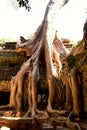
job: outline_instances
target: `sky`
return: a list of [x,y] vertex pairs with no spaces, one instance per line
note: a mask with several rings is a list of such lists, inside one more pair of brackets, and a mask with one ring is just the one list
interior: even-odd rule
[[[30,1],[30,5],[32,9],[31,8],[30,12],[27,11],[23,8],[21,8],[17,10],[13,7],[11,5],[9,2],[9,0],[0,0],[0,38],[7,37],[11,37],[17,39],[21,36],[23,36],[26,38],[35,31],[35,29],[39,26],[43,19],[46,7],[49,0],[28,0]],[[87,17],[86,16],[87,14],[85,10],[87,7],[86,8],[87,2],[87,0],[71,0],[62,8],[61,9],[58,15],[56,22],[57,29],[60,37],[65,37],[75,41],[81,39],[83,35],[83,26],[85,21]]]

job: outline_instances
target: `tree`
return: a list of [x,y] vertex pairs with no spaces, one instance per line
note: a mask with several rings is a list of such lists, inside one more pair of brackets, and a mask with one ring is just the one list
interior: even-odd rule
[[[48,101],[47,110],[51,112],[55,110],[52,109],[52,104],[54,92],[54,81],[56,76],[58,79],[58,75],[54,67],[54,63],[59,66],[59,73],[60,73],[62,65],[60,59],[60,54],[57,50],[56,48],[57,48],[56,44],[54,44],[54,40],[56,35],[55,18],[58,12],[58,11],[62,5],[66,3],[66,1],[60,0],[50,0],[50,1],[47,6],[44,18],[42,24],[38,28],[35,34],[33,39],[30,40],[21,44],[20,42],[17,46],[17,48],[26,48],[26,49],[28,53],[31,52],[31,56],[21,67],[21,68],[15,77],[12,78],[11,84],[12,84],[11,88],[12,88],[11,92],[10,103],[10,107],[14,107],[16,104],[17,108],[18,113],[21,109],[22,101],[22,89],[23,79],[26,72],[29,71],[29,75],[28,93],[29,108],[28,112],[31,112],[31,115],[35,115],[35,113],[37,106],[36,93],[37,95],[37,85],[36,87],[37,79],[37,73],[40,61],[40,56],[42,55],[44,56],[44,60],[46,64],[47,78],[49,90],[49,94]],[[17,93],[16,91],[17,88]]]
[[19,5],[19,7],[25,7],[29,12],[31,8],[29,4],[29,0],[17,0],[17,1]]
[[[44,18],[41,24],[38,28],[33,38],[27,41],[24,38],[24,42],[18,43],[17,45],[17,49],[26,50],[27,54],[31,57],[25,62],[24,62],[17,74],[17,75],[12,78],[11,83],[11,90],[9,107],[11,108],[15,108],[16,106],[17,115],[20,113],[22,105],[22,97],[23,93],[22,90],[24,77],[26,72],[28,71],[28,103],[29,107],[27,112],[25,116],[27,116],[30,114],[32,115],[30,116],[35,116],[36,112],[42,112],[37,110],[37,83],[39,71],[39,64],[41,63],[41,59],[43,55],[43,60],[45,64],[46,70],[46,74],[48,86],[49,93],[47,107],[47,112],[53,113],[55,112],[59,114],[66,114],[66,112],[64,111],[53,110],[52,105],[54,98],[54,94],[55,88],[58,84],[58,82],[56,82],[60,80],[60,75],[62,67],[62,62],[63,58],[66,58],[67,54],[67,52],[64,46],[61,41],[58,42],[58,44],[56,44],[56,40],[59,40],[58,37],[57,30],[56,32],[55,19],[57,14],[61,7],[67,3],[69,1],[65,0],[50,0],[47,6],[45,13]],[[79,105],[77,108],[77,111],[79,111]],[[73,87],[76,88],[76,87],[77,86]],[[76,110],[75,106],[74,107]],[[57,70],[58,68],[58,72]]]

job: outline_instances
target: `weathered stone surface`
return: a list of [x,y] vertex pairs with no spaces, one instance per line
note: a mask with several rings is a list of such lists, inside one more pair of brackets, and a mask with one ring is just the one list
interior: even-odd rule
[[25,128],[31,130],[35,130],[38,126],[38,130],[41,130],[42,128],[41,124],[38,123],[40,122],[38,122],[33,118],[22,118],[8,117],[0,117],[0,127],[5,126],[12,129],[22,128],[20,129],[24,128],[25,130]]
[[87,96],[84,96],[83,101],[84,99],[84,111],[87,112]]
[[56,126],[55,129],[58,130],[70,130],[70,129],[60,126]]
[[52,125],[48,123],[44,123],[42,127],[42,130],[55,130],[53,126]]
[[23,63],[25,55],[25,52],[18,52],[14,50],[14,51],[7,50],[9,51],[5,50],[4,51],[0,51],[0,66],[18,66],[19,64],[19,66]]
[[[67,128],[65,128],[66,117],[65,120],[60,119],[52,121],[50,125],[49,122],[46,124],[44,124],[41,128],[40,125],[36,120],[29,119],[15,118],[10,119],[12,118],[6,117],[8,118],[0,118],[0,125],[3,126],[9,127],[10,130],[21,130],[19,129],[25,130],[26,128],[30,130],[36,130],[37,126],[39,130],[39,126],[40,128],[40,130],[42,129],[45,130],[70,130]],[[18,60],[17,58],[16,60],[17,57],[13,57],[15,56],[13,54],[9,55],[10,51],[9,53],[6,52],[5,56],[3,52],[3,54],[6,59],[4,60],[3,61],[2,55],[1,53],[0,58],[2,58],[0,62],[0,63],[3,67],[4,68],[0,68],[0,76],[1,80],[0,85],[0,91],[6,92],[10,92],[10,83],[11,77],[15,75],[18,71],[19,69],[20,68],[15,68],[15,66],[17,67],[16,65],[20,65],[18,67],[20,67],[21,64],[18,63],[20,58],[20,55],[22,56],[21,57],[25,55],[23,55],[19,53],[17,56],[18,56]],[[78,68],[81,73],[82,74],[81,77],[82,82],[81,80],[82,84],[83,83],[81,87],[83,91],[82,90],[83,96],[84,104],[83,108],[84,106],[84,111],[86,111],[87,113],[87,58],[85,61],[79,68],[78,67],[78,64],[84,56],[84,54],[83,54],[76,56],[76,60],[77,68]],[[37,78],[39,79],[38,82],[38,93],[43,94],[43,92],[44,91],[40,90],[45,88],[46,90],[48,86],[45,75],[47,74],[45,74],[46,72],[45,67],[41,66],[39,70],[40,71],[40,75],[37,76],[41,76]],[[24,107],[22,107],[25,111],[27,104],[27,80],[26,78],[24,82],[23,93],[23,102],[22,106]],[[2,65],[7,65],[11,66],[6,68],[5,66]],[[68,98],[71,97],[69,96],[65,96]],[[13,67],[11,68],[12,65],[14,65],[14,68]],[[9,62],[9,58],[10,60],[12,62]],[[10,59],[10,56],[11,56],[12,59]],[[84,128],[86,128],[86,125],[83,126],[85,126]],[[43,121],[43,122],[47,122],[45,121],[47,120]],[[8,57],[6,57],[7,54]],[[66,100],[65,98],[64,102]],[[63,90],[62,87],[61,89]],[[27,77],[26,75],[25,77]],[[25,88],[26,86],[26,90]],[[41,87],[41,89],[39,88]],[[66,99],[68,100],[70,99]],[[20,125],[20,129],[19,127]],[[87,129],[83,129],[85,130]],[[66,83],[66,80],[65,81]]]
[[10,92],[10,82],[8,81],[3,81],[1,82],[0,83],[0,91],[6,92]]
[[82,129],[83,130],[87,130],[87,122],[85,123],[80,123],[80,125]]
[[80,73],[81,77],[80,81],[81,85],[80,84],[81,90],[81,92],[83,100],[83,108],[84,112],[87,112],[87,51],[82,51],[84,52],[75,56],[76,58],[76,66],[78,70]]

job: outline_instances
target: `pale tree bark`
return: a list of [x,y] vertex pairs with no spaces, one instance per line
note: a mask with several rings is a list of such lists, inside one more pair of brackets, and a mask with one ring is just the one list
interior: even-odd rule
[[[12,78],[11,83],[11,91],[9,107],[11,108],[15,108],[16,110],[16,117],[21,112],[22,104],[22,100],[23,92],[22,90],[24,77],[27,71],[29,73],[28,78],[28,103],[29,107],[25,117],[29,115],[30,114],[31,116],[35,116],[36,112],[39,112],[43,114],[48,115],[45,113],[38,110],[37,109],[37,76],[40,60],[40,56],[43,55],[46,66],[46,68],[48,87],[49,93],[47,107],[47,112],[51,112],[51,113],[55,112],[58,114],[66,114],[66,111],[62,111],[54,110],[52,107],[52,101],[53,103],[55,92],[54,94],[55,88],[55,86],[59,86],[55,83],[55,79],[60,79],[60,74],[62,67],[62,62],[63,58],[66,58],[67,54],[68,54],[64,46],[61,41],[56,44],[55,39],[59,41],[58,36],[56,33],[55,19],[58,14],[58,12],[63,5],[68,1],[66,0],[50,0],[47,6],[44,18],[41,25],[38,28],[33,38],[27,41],[25,40],[21,42],[23,43],[18,43],[17,46],[18,51],[22,51],[22,50],[27,52],[27,56],[31,56],[30,57],[26,62],[24,62],[16,76]],[[54,64],[58,67],[58,71],[55,69]]]
[[[31,113],[31,115],[35,115],[35,113],[37,106],[37,85],[36,87],[37,81],[37,74],[39,62],[40,56],[43,53],[45,59],[46,65],[47,77],[49,93],[47,109],[49,112],[53,112],[56,111],[52,109],[52,105],[54,94],[54,78],[59,76],[62,66],[60,59],[60,51],[59,53],[56,44],[54,44],[54,40],[56,35],[56,30],[55,21],[56,17],[58,14],[58,12],[63,5],[68,1],[64,0],[50,0],[47,6],[44,18],[42,23],[38,28],[34,36],[31,40],[20,43],[17,44],[17,48],[26,49],[27,51],[27,55],[31,55],[31,57],[22,65],[20,70],[15,77],[13,77],[12,81],[11,85],[12,84],[11,88],[12,88],[11,92],[10,101],[10,107],[12,107],[16,105],[17,112],[19,112],[21,111],[22,101],[22,93],[23,79],[26,72],[29,71],[29,75],[28,94],[28,102],[29,106],[28,113]],[[59,73],[57,73],[53,65],[55,62],[59,67]],[[62,44],[61,48],[64,48]],[[67,53],[66,50],[64,53],[68,54]],[[58,113],[60,113],[59,111]]]
[[[55,87],[58,86],[56,79],[58,80],[61,78],[60,75],[62,68],[62,62],[66,57],[68,54],[66,50],[66,49],[62,43],[58,38],[58,36],[56,30],[55,21],[56,17],[58,14],[58,12],[63,5],[68,1],[66,0],[50,0],[47,6],[43,21],[42,22],[42,23],[38,28],[35,33],[33,38],[27,41],[24,39],[19,43],[17,45],[17,50],[20,51],[26,51],[28,57],[30,58],[25,62],[23,63],[20,69],[17,74],[17,75],[14,76],[11,81],[11,92],[10,97],[9,108],[15,108],[16,112],[16,116],[21,116],[22,102],[23,90],[22,92],[24,77],[25,75],[28,71],[28,107],[29,107],[24,117],[29,116],[35,116],[36,112],[47,115],[47,113],[42,111],[37,110],[37,85],[39,65],[41,58],[40,60],[41,55],[43,55],[46,67],[46,74],[48,84],[48,88],[49,92],[47,106],[47,112],[53,113],[55,112],[58,114],[62,115],[66,114],[66,111],[62,111],[56,110],[52,108],[52,104],[55,96]],[[73,100],[73,110],[75,114],[79,115],[80,111],[79,100],[78,96],[79,96],[78,84],[75,84],[75,71],[72,71],[70,80],[71,86],[70,86],[72,94]],[[56,67],[56,68],[54,66],[55,63]],[[58,72],[56,69],[57,68],[58,68]],[[58,41],[58,43],[55,42]]]

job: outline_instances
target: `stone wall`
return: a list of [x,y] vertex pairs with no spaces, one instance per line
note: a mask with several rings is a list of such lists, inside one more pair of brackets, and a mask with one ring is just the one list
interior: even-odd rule
[[[14,50],[3,50],[1,51],[0,52],[0,105],[5,105],[8,103],[5,101],[9,101],[10,95],[10,91],[11,87],[10,84],[11,86],[10,82],[12,77],[16,75],[20,68],[20,67],[25,60],[26,56],[25,58],[25,52],[17,52]],[[7,98],[6,96],[7,94]]]
[[[14,50],[3,50],[1,51],[0,52],[0,91],[3,92],[10,92],[10,81],[13,75],[14,76],[15,76],[20,68],[20,67],[22,64],[26,59],[26,57],[25,52],[17,52]],[[83,106],[84,104],[83,108],[86,113],[87,111],[87,60],[86,55],[84,59],[83,56],[84,58],[84,54],[79,54],[81,55],[76,56],[76,65],[77,67],[81,73],[81,87],[83,95]],[[41,65],[39,72],[40,70],[40,78],[38,84],[39,89],[37,89],[41,91],[39,91],[38,92],[39,94],[43,94],[44,92],[45,91],[40,89],[40,87],[43,89],[45,89],[43,88],[47,89],[47,82],[46,80],[45,73],[46,73],[44,69],[46,69],[42,66]],[[27,101],[26,103],[27,98],[27,87],[25,92],[25,88],[24,91],[24,95],[26,95],[23,99],[24,100],[23,104],[24,102],[23,106],[26,107]],[[66,100],[68,100],[70,103],[72,100],[72,99],[70,100],[69,92],[67,92],[68,88],[66,91]],[[82,65],[78,68],[78,64],[82,61],[83,58],[84,60],[84,61]],[[24,83],[24,89],[27,85],[27,78]],[[69,105],[67,101],[64,101],[65,102],[67,106],[66,107],[66,108],[70,107],[67,105]],[[46,92],[48,96],[48,94],[47,90],[45,92]],[[71,96],[71,93],[70,94]]]
[[84,111],[87,112],[87,68],[83,73],[83,85],[84,85],[83,89],[83,93],[84,97],[83,95],[84,107]]
[[81,92],[83,96],[82,99],[83,97],[82,101],[83,99],[83,108],[84,112],[86,112],[87,114],[87,51],[85,51],[85,52],[80,54],[76,56],[76,63],[77,67],[81,74],[81,81],[79,82],[82,82],[81,88]]

